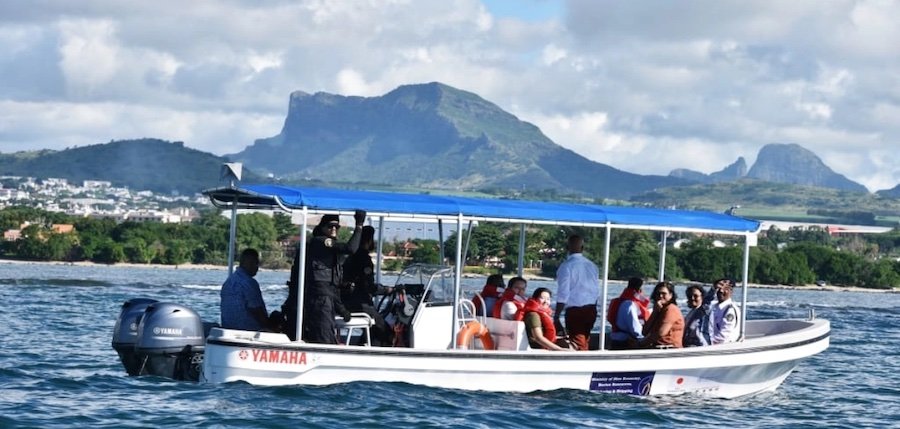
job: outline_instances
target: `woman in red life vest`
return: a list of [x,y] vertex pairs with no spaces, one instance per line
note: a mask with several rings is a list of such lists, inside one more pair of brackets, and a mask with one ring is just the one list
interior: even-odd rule
[[487,277],[486,283],[480,293],[481,299],[476,296],[473,300],[477,315],[481,316],[486,314],[485,309],[487,309],[487,314],[490,314],[496,302],[504,291],[504,283],[502,274],[493,274]]
[[645,348],[666,348],[670,347],[681,348],[684,331],[684,319],[677,305],[677,296],[672,283],[663,281],[657,284],[651,295],[651,301],[654,305],[654,310],[649,319],[643,328],[644,339],[640,342],[639,346]]
[[516,320],[525,321],[526,333],[529,340],[529,344],[532,348],[561,351],[566,350],[555,343],[556,335],[556,329],[553,322],[552,311],[550,307],[551,293],[549,289],[541,287],[535,290],[531,297],[525,303],[523,307],[516,315]]
[[492,313],[492,317],[507,320],[514,320],[519,310],[523,308],[527,298],[526,292],[527,282],[524,278],[516,276],[510,279],[506,289],[494,305]]

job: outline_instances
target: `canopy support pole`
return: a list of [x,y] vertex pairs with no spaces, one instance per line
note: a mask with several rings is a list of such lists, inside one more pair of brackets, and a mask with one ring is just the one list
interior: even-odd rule
[[[444,259],[444,255],[443,230],[443,226],[442,219],[438,219],[438,240],[440,256],[440,265],[445,267]],[[425,227],[423,223],[423,237],[424,235],[424,231]]]
[[235,195],[232,203],[231,212],[229,234],[228,261],[228,272],[229,276],[234,272],[234,261],[236,241],[237,205],[237,195]]
[[303,317],[303,305],[305,301],[305,292],[307,237],[308,214],[308,210],[307,206],[303,206],[301,210],[303,219],[300,232],[300,246],[298,250],[300,253],[299,257],[298,282],[297,304],[296,337],[298,341],[302,339]]
[[[471,240],[471,237],[473,225],[473,221],[470,219],[467,229],[467,234],[462,252],[463,261],[467,261],[468,250],[469,244]],[[457,229],[457,241],[462,239],[461,229]]]
[[382,269],[383,255],[383,240],[384,220],[384,216],[379,216],[379,221],[377,249],[376,260],[376,284],[381,284]]
[[518,276],[523,278],[524,274],[525,245],[526,235],[526,228],[525,224],[521,224],[520,227],[519,243],[518,254]]
[[668,231],[664,230],[661,231],[660,252],[659,262],[658,279],[659,282],[665,281],[666,255]]
[[740,331],[739,340],[743,340],[745,337],[746,319],[747,311],[747,300],[749,284],[749,267],[750,245],[750,235],[746,234],[744,237],[744,252],[742,272],[742,295],[741,306]]
[[599,348],[601,351],[605,349],[607,310],[608,284],[609,259],[611,240],[611,226],[608,222],[605,230],[604,249],[602,279],[602,298],[600,303],[601,307],[601,323],[599,337]]
[[458,334],[459,328],[458,324],[460,308],[461,277],[462,273],[462,241],[459,233],[462,229],[463,216],[461,212],[457,216],[457,232],[456,248],[455,267],[454,290],[452,321],[452,329],[451,344],[453,349],[457,349],[457,344],[456,339]]

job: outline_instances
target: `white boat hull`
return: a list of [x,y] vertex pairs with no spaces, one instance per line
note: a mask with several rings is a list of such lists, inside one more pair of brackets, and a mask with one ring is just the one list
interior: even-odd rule
[[362,381],[399,382],[443,388],[505,392],[527,392],[543,390],[572,389],[638,395],[655,395],[693,393],[717,397],[732,398],[776,389],[798,364],[803,359],[825,350],[829,343],[830,324],[824,320],[748,320],[748,339],[741,342],[714,346],[663,350],[602,351],[579,352],[447,350],[430,350],[310,344],[288,341],[284,335],[214,329],[207,340],[204,361],[203,380],[213,383],[241,381],[256,385],[324,385]]

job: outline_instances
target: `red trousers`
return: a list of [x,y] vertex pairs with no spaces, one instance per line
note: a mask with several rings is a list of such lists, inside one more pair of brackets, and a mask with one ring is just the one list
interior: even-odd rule
[[570,338],[574,343],[578,350],[584,351],[589,349],[590,333],[595,323],[597,316],[597,309],[596,305],[589,305],[580,307],[567,307],[565,315],[565,324]]

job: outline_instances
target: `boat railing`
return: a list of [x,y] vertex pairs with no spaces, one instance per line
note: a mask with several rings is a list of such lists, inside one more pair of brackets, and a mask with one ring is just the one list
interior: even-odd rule
[[344,321],[344,319],[340,317],[336,317],[335,324],[340,334],[343,330],[347,331],[344,343],[344,345],[349,345],[356,331],[359,330],[359,335],[364,336],[366,346],[371,346],[371,328],[374,324],[374,320],[369,314],[362,312],[352,312],[350,321]]
[[[475,292],[472,300],[460,297],[460,301],[466,301],[471,304],[471,310],[472,318],[469,320],[476,320],[485,325],[485,318],[487,314],[486,302],[482,296],[479,292]],[[482,313],[479,317],[477,310],[480,307],[475,305],[475,300],[481,303],[480,308],[482,309]],[[462,307],[459,309],[462,310]]]
[[[466,298],[460,298],[457,307],[457,318],[458,326],[461,327],[471,321],[478,321],[483,324],[485,320],[479,320],[476,311],[475,303],[471,300]],[[476,293],[476,297],[480,298],[480,296]]]

